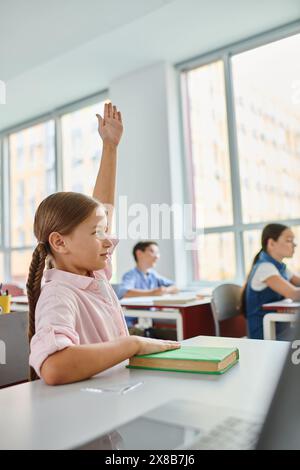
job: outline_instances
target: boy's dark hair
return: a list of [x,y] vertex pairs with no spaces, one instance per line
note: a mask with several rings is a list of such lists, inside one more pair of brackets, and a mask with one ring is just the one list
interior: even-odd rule
[[158,243],[154,241],[140,241],[134,246],[133,251],[133,256],[136,262],[138,261],[137,258],[136,254],[137,250],[140,250],[144,252],[149,246],[154,245],[158,246]]

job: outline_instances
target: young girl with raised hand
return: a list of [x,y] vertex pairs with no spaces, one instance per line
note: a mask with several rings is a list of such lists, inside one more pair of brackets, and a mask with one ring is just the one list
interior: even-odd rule
[[[295,248],[294,235],[291,229],[285,225],[279,224],[268,224],[263,230],[261,238],[261,249],[254,258],[251,270],[242,294],[242,304],[241,309],[246,315],[248,323],[248,333],[250,338],[255,339],[263,339],[263,318],[266,313],[262,308],[263,304],[281,300],[286,297],[295,300],[300,300],[300,277],[288,270],[284,262],[284,258],[292,258]],[[284,324],[276,323],[276,334],[278,339],[285,339],[289,333],[289,328]]]
[[[29,302],[29,327],[31,380],[40,377],[48,384],[53,385],[70,383],[86,379],[137,354],[146,354],[181,347],[179,342],[157,340],[129,335],[120,304],[109,282],[111,275],[111,254],[117,242],[110,235],[112,211],[107,212],[105,205],[112,207],[114,203],[117,148],[121,138],[123,129],[121,113],[110,103],[105,105],[104,118],[98,115],[99,133],[103,141],[103,149],[101,163],[92,198],[75,192],[62,192],[53,194],[42,201],[35,214],[34,231],[38,243],[33,253],[27,283],[27,290]],[[46,260],[51,268],[45,270]],[[44,276],[44,282],[41,288],[41,281]]]

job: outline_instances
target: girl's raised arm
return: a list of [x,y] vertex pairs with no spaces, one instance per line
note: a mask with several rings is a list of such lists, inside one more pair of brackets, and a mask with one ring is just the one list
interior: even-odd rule
[[107,209],[108,229],[108,233],[111,233],[111,227],[115,198],[116,171],[117,163],[117,148],[122,136],[123,131],[122,116],[115,106],[110,103],[106,103],[104,109],[104,118],[97,114],[98,122],[98,132],[103,141],[103,146],[101,162],[93,193],[93,197],[95,198],[105,205]]

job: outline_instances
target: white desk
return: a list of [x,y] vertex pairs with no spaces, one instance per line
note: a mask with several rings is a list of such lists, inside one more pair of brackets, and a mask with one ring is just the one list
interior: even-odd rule
[[23,304],[28,305],[28,298],[25,294],[24,296],[12,296],[11,301],[12,302],[20,304]]
[[263,319],[263,331],[264,339],[271,340],[276,340],[276,322],[287,322],[291,323],[297,321],[297,316],[300,312],[300,302],[295,302],[288,298],[280,301],[268,303],[262,306],[263,310],[270,313],[266,314]]
[[287,298],[280,301],[263,304],[263,310],[267,311],[288,312],[300,312],[300,302],[295,302],[288,298]]
[[28,300],[27,296],[12,296],[11,301],[11,312],[28,312],[29,310]]
[[[47,386],[41,381],[14,386],[0,391],[0,449],[66,449],[81,445],[103,433],[107,433],[128,421],[171,399],[188,399],[213,405],[230,406],[238,410],[252,414],[265,413],[272,397],[289,344],[284,342],[265,341],[201,336],[183,342],[190,345],[238,347],[240,351],[240,362],[223,375],[215,376],[170,372],[131,370],[127,369],[121,364],[87,381],[69,385],[55,387]],[[101,387],[138,381],[144,381],[141,386],[125,395],[82,392],[83,387]]]
[[171,320],[169,319],[175,320],[176,323],[177,341],[183,341],[183,325],[181,313],[176,310],[171,311],[169,310],[156,311],[150,310],[139,310],[133,309],[135,310],[124,309],[123,312],[125,317],[134,318],[141,318],[153,320],[157,319],[158,320]]

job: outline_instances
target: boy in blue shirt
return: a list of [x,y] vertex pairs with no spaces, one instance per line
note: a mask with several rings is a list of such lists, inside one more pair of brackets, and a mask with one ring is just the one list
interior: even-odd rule
[[173,281],[162,276],[153,269],[160,256],[159,248],[157,243],[153,241],[141,241],[134,246],[133,251],[133,255],[137,266],[124,274],[118,290],[118,298],[145,296],[157,296],[165,294],[177,293],[178,291]]

